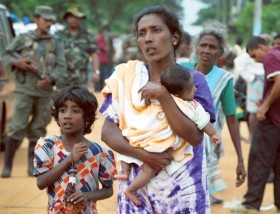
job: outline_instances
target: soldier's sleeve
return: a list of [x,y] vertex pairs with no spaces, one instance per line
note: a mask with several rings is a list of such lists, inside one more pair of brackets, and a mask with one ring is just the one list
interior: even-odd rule
[[64,48],[63,43],[60,39],[56,39],[56,48],[55,46],[56,54],[56,59],[55,66],[51,74],[50,75],[52,79],[54,79],[56,84],[58,84],[63,83],[66,78],[66,61],[64,52]]
[[98,47],[95,41],[95,37],[92,33],[88,31],[88,43],[89,41],[88,45],[89,44],[88,48],[88,52],[91,56],[92,53],[98,53],[99,51]]
[[18,35],[20,36],[15,37],[11,42],[6,48],[2,55],[2,62],[4,66],[8,71],[12,71],[13,70],[12,66],[15,61],[19,58],[20,58],[20,53],[23,47],[24,36],[22,35]]

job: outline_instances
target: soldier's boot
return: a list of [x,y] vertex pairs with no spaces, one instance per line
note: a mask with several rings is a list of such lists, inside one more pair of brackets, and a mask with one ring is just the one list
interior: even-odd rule
[[20,144],[20,141],[10,138],[12,137],[7,137],[5,146],[4,163],[4,167],[1,176],[3,178],[7,178],[11,176],[12,167],[15,153]]
[[37,142],[29,142],[28,151],[28,174],[29,176],[33,176],[34,168],[34,162],[33,164],[34,158],[34,151],[36,143]]

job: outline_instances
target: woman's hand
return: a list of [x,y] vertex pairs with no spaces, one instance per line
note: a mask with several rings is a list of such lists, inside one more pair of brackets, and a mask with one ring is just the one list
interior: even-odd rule
[[237,187],[241,186],[244,182],[246,177],[246,173],[243,161],[238,161],[238,164],[236,170],[236,176],[237,174],[236,183],[236,187]]
[[79,142],[81,143],[76,143],[73,148],[71,153],[73,162],[77,162],[82,156],[83,155],[87,153],[88,147],[86,143],[84,142]]
[[173,159],[174,159],[170,152],[170,150],[168,150],[161,153],[154,153],[144,152],[146,153],[141,160],[157,171],[159,171],[163,169],[169,164],[170,164]]
[[138,91],[142,93],[141,95],[141,99],[144,99],[147,106],[150,105],[152,99],[161,100],[159,99],[167,93],[169,93],[164,86],[159,83],[149,81],[146,85],[142,87],[142,88]]

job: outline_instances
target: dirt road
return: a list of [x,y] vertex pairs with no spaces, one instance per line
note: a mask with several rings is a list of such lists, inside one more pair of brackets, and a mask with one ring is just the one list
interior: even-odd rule
[[[32,177],[28,177],[27,172],[27,141],[26,138],[16,154],[12,176],[10,179],[4,179],[0,178],[0,214],[41,214],[45,213],[45,209],[47,202],[47,196],[45,191],[40,191],[36,186],[36,180]],[[227,202],[231,202],[235,200],[242,200],[242,197],[248,187],[246,183],[237,189],[235,186],[235,179],[236,157],[232,143],[231,143],[227,127],[225,127],[222,136],[225,143],[225,156],[220,159],[220,164],[223,177],[228,185],[227,189],[217,194],[216,196],[224,199],[225,203],[224,205],[231,205]],[[100,201],[98,203],[98,211],[102,214],[116,214],[116,202],[117,182],[115,182],[115,192],[114,196],[106,200]],[[98,114],[98,119],[95,124],[93,133],[87,136],[87,137],[101,143],[100,136],[100,131],[103,121],[103,117]],[[273,184],[267,184],[263,204],[263,208],[268,209],[273,203]],[[212,207],[212,214],[223,214],[230,213],[228,208],[223,208],[223,205],[216,205]],[[60,132],[54,120],[48,125],[48,134],[59,134]],[[243,153],[247,164],[248,151],[250,146],[248,143],[242,142]],[[248,133],[245,124],[241,124],[241,130],[242,136],[247,137]],[[0,156],[0,169],[2,172],[4,154],[1,151]],[[267,211],[263,211],[260,213],[275,213],[275,209],[273,207]],[[97,95],[98,100],[101,100],[99,93]]]

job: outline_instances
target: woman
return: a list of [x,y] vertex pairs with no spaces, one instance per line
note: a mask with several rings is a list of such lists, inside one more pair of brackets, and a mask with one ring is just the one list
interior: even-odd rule
[[[160,76],[163,69],[171,65],[175,64],[175,51],[179,44],[181,35],[180,25],[176,15],[164,7],[160,6],[154,6],[145,9],[138,15],[135,21],[135,32],[138,44],[147,64],[139,61],[133,61],[117,66],[112,76],[106,80],[106,85],[102,92],[105,97],[105,100],[100,111],[106,118],[102,131],[102,140],[110,147],[119,153],[136,158],[149,165],[156,170],[160,172],[150,181],[148,185],[136,192],[137,196],[141,199],[141,204],[136,206],[122,194],[124,190],[136,176],[142,168],[133,164],[128,181],[120,181],[119,185],[118,200],[118,213],[209,213],[209,201],[206,182],[206,161],[204,152],[203,133],[197,129],[196,125],[182,113],[177,106],[172,97],[168,92],[160,83]],[[147,115],[141,112],[146,110],[145,105],[140,107],[131,104],[134,100],[136,96],[130,96],[133,90],[140,91],[139,95],[145,100],[146,105],[150,104],[152,98],[158,100],[173,132],[190,143],[193,147],[193,158],[185,163],[170,176],[164,169],[171,162],[172,158],[168,152],[156,153],[150,153],[140,148],[135,148],[131,147],[122,132],[126,127],[135,121],[141,124],[141,120],[148,120]],[[197,89],[195,97],[204,107],[210,114],[213,121],[213,107],[211,100],[211,94],[203,75],[192,70],[188,70],[193,73],[195,85]],[[147,81],[142,87],[143,81],[146,77]],[[133,119],[138,116],[138,120]]]
[[[204,28],[198,37],[196,44],[197,63],[189,63],[187,66],[204,74],[210,88],[213,98],[215,108],[216,120],[214,127],[216,130],[217,134],[221,133],[225,119],[229,129],[230,135],[236,151],[238,159],[238,162],[236,170],[237,177],[236,182],[237,187],[241,185],[244,181],[246,176],[240,141],[240,135],[238,126],[238,122],[235,114],[236,112],[233,83],[233,76],[228,72],[220,68],[215,65],[217,61],[222,55],[224,51],[225,41],[225,29],[222,24],[213,22],[214,23],[206,23]],[[208,137],[206,137],[206,148],[208,171],[210,199],[212,203],[222,203],[222,200],[214,197],[213,194],[226,188],[226,185],[220,176],[220,172],[218,166],[218,159],[221,154],[221,147],[219,144],[218,148],[214,148]]]

